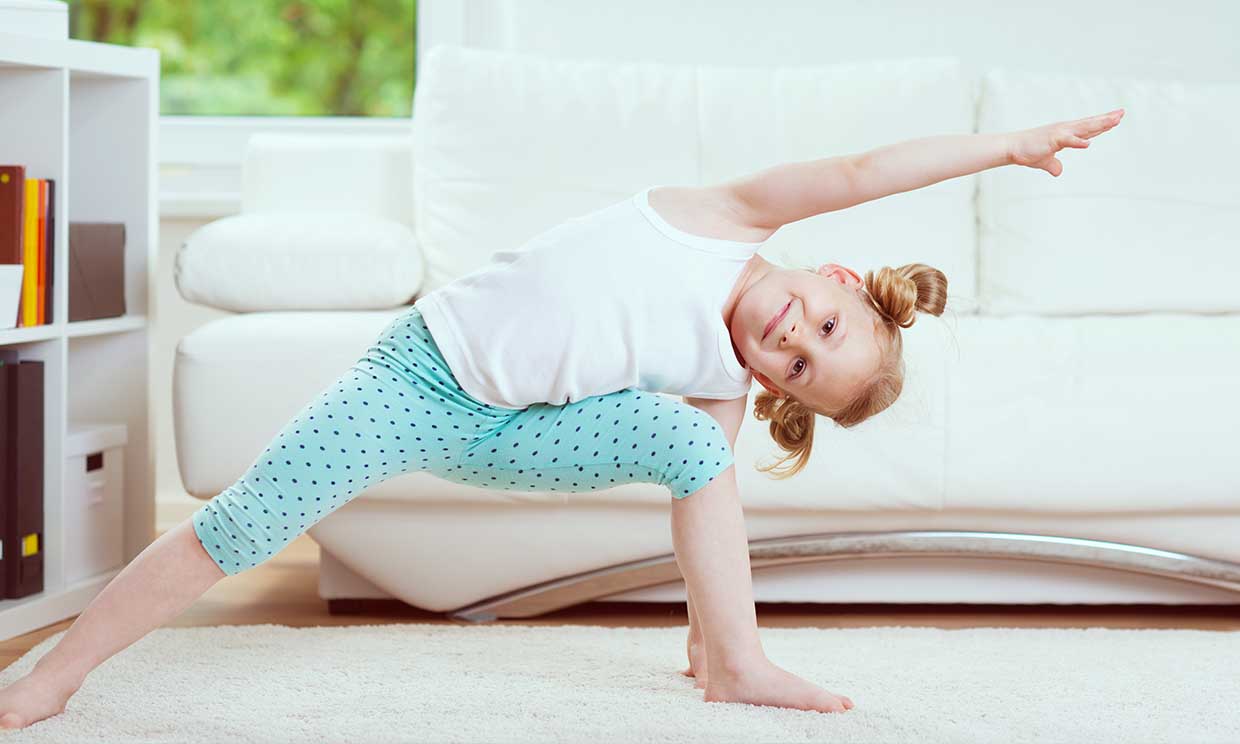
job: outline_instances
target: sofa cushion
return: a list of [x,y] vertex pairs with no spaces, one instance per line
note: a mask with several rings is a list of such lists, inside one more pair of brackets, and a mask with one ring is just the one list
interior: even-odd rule
[[1240,130],[1233,121],[1240,112],[1240,84],[1201,84],[1063,76],[996,69],[983,76],[978,131],[1010,131],[1099,114],[1121,107],[1127,111],[1119,126],[1091,140],[1089,148],[1062,150],[1063,173],[1058,177],[1031,168],[1005,167],[980,173],[980,300],[985,312],[998,314],[1175,311],[1208,312],[1240,310],[1235,278],[1240,275]]
[[349,309],[376,309],[405,305],[421,286],[423,277],[423,258],[410,228],[394,220],[356,212],[317,212],[300,210],[247,213],[216,220],[191,233],[178,250],[174,272],[176,287],[187,301],[236,312],[279,310]]
[[1041,513],[1213,509],[1235,509],[1240,491],[1240,459],[1234,456],[1240,391],[1240,315],[1148,314],[1068,318],[1035,316],[989,317],[981,315],[960,320],[956,350],[946,356],[949,410],[945,509],[1015,509]]
[[[514,247],[555,224],[614,202],[650,184],[715,184],[787,161],[816,159],[858,152],[926,134],[974,131],[973,86],[955,58],[903,59],[830,65],[755,68],[552,59],[536,55],[441,45],[428,50],[415,92],[413,126],[414,226],[427,257],[426,292],[485,264],[496,249]],[[787,225],[772,237],[763,255],[797,266],[832,261],[864,269],[920,261],[940,267],[950,278],[949,302],[957,309],[969,309],[975,287],[974,177],[966,177]]]
[[[1240,486],[1240,461],[1231,455],[1235,412],[1240,402],[1240,316],[1157,315],[1118,317],[1052,318],[1035,316],[1000,318],[974,316],[919,320],[905,335],[907,374],[903,396],[887,411],[849,430],[818,419],[810,463],[796,476],[781,481],[756,469],[772,463],[779,452],[763,423],[747,411],[736,444],[736,475],[745,505],[763,509],[881,512],[988,510],[1056,513],[1182,512],[1190,502],[1194,509],[1232,509]],[[235,481],[286,423],[358,360],[385,326],[406,308],[360,312],[247,313],[213,320],[184,337],[177,346],[173,388],[178,468],[188,493],[208,499]],[[363,496],[418,502],[610,504],[668,503],[667,489],[645,483],[585,493],[503,491],[444,481],[426,473],[411,473],[373,485]]]
[[358,311],[255,312],[221,317],[203,324],[178,341],[174,358],[173,401],[177,463],[186,491],[198,497],[209,498],[233,483],[255,461],[279,430],[363,357],[385,327],[409,308],[401,307],[386,310]]
[[[211,498],[240,477],[280,430],[358,360],[391,320],[408,308],[373,311],[341,312],[262,312],[233,315],[209,321],[182,338],[176,349],[173,390],[178,467],[187,492],[200,498]],[[852,429],[843,431],[824,418],[816,430],[813,456],[805,471],[790,479],[778,480],[755,468],[772,462],[779,451],[768,434],[768,424],[748,415],[738,435],[736,454],[738,482],[746,504],[775,508],[821,508],[843,510],[938,510],[942,501],[945,426],[943,356],[949,351],[951,334],[948,324],[934,320],[904,331],[909,371],[904,395],[886,413]],[[637,484],[587,493],[505,491],[445,481],[428,473],[414,472],[371,485],[364,494],[367,498],[393,498],[423,502],[450,501],[494,504],[526,501],[544,503],[668,503],[668,489],[654,484]]]

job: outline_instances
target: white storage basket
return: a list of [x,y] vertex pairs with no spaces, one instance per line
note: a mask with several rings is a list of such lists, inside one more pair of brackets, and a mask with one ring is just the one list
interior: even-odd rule
[[120,566],[123,561],[123,447],[127,440],[127,427],[123,424],[71,424],[66,439],[65,484],[63,509],[65,582],[69,584]]

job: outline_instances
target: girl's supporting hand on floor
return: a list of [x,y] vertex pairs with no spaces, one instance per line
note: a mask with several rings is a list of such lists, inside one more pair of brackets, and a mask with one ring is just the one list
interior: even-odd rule
[[1111,129],[1119,123],[1125,112],[1120,108],[1108,113],[1082,119],[1058,122],[1031,129],[1014,132],[1010,135],[1010,158],[1012,163],[1045,170],[1057,178],[1062,173],[1063,164],[1054,154],[1065,147],[1088,148],[1091,138]]

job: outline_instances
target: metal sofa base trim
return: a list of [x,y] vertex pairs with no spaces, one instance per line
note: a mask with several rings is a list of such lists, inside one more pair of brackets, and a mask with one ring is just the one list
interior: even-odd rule
[[[1082,565],[1161,576],[1189,582],[1212,585],[1240,593],[1240,564],[1129,544],[1063,536],[973,531],[897,531],[887,532],[820,533],[750,541],[750,558],[752,568],[843,559],[924,556],[1011,558]],[[450,617],[481,623],[499,618],[531,617],[601,597],[683,579],[672,553],[554,579],[483,600],[453,611]]]

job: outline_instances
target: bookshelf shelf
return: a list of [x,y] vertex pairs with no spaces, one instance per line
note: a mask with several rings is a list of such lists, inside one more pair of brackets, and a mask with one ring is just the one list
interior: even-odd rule
[[[0,97],[8,103],[0,108],[0,163],[26,165],[27,177],[54,179],[56,186],[51,324],[0,330],[0,346],[44,362],[44,591],[19,599],[0,600],[0,641],[76,616],[154,537],[154,477],[150,396],[152,289],[157,243],[156,132],[158,110],[159,58],[158,51],[67,39],[57,40],[0,33]],[[122,534],[105,536],[121,542],[124,562],[80,581],[66,582],[65,540],[68,505],[67,439],[74,425],[123,423],[128,427],[122,469],[124,480]],[[68,323],[69,222],[123,222],[125,226],[125,316]]]
[[0,346],[10,346],[35,341],[45,340],[59,337],[63,333],[59,324],[48,324],[39,326],[6,329],[0,330]]
[[118,317],[94,320],[73,322],[69,323],[66,335],[70,337],[88,336],[129,331],[147,328],[147,320],[145,315],[126,315]]

